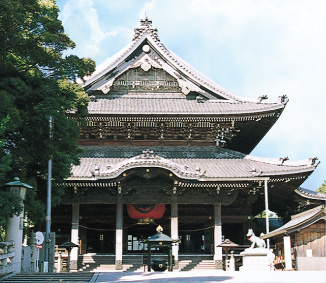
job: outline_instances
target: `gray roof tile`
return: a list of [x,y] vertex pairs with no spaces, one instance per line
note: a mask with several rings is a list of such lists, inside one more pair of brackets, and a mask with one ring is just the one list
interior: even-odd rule
[[136,98],[117,98],[113,99],[99,99],[95,102],[89,102],[89,106],[88,109],[90,114],[148,114],[174,114],[185,113],[189,115],[192,114],[202,114],[206,113],[213,114],[224,114],[251,113],[267,111],[272,111],[276,109],[281,109],[285,106],[283,104],[269,103],[241,102],[235,102],[219,100],[210,100],[205,102],[199,103],[195,100],[179,99],[174,99]]
[[[157,158],[151,159],[141,157],[140,151],[140,147],[118,147],[113,153],[109,154],[110,149],[97,151],[97,155],[95,154],[96,146],[92,150],[86,151],[80,161],[80,165],[72,167],[72,175],[68,180],[91,178],[91,176],[97,166],[99,176],[103,177],[107,176],[109,179],[114,176],[113,171],[120,175],[125,169],[146,165],[151,160],[158,160],[159,162],[152,165],[162,167],[174,172],[180,171],[182,176],[191,176],[192,179],[202,177],[207,181],[220,178],[252,178],[255,176],[261,176],[286,175],[296,174],[303,172],[313,171],[317,165],[304,161],[300,164],[298,161],[295,166],[291,165],[271,163],[263,159],[263,161],[255,160],[244,156],[243,154],[232,151],[219,148],[215,151],[211,146],[212,152],[201,152],[199,148],[190,148],[182,154],[179,152],[174,153],[173,148],[161,147],[161,152],[158,148],[151,148],[151,150]],[[185,158],[185,156],[190,156],[194,156]],[[120,154],[116,153],[120,150]]]

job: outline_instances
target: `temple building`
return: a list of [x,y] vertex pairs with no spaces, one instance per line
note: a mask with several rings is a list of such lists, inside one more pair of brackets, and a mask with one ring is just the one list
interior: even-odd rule
[[[172,252],[176,265],[181,256],[186,254],[209,255],[217,268],[222,268],[222,248],[217,246],[226,238],[240,245],[248,244],[245,233],[254,226],[253,216],[269,209],[289,221],[290,216],[306,206],[310,194],[298,188],[318,166],[317,158],[291,162],[288,158],[266,158],[249,155],[276,122],[289,101],[285,95],[272,100],[262,96],[253,101],[235,95],[201,74],[160,42],[157,29],[152,27],[152,21],[147,19],[141,21],[130,44],[100,65],[90,77],[85,78],[83,86],[89,97],[87,125],[81,127],[79,144],[85,151],[81,154],[80,165],[72,167],[71,176],[65,181],[66,191],[62,205],[53,211],[52,230],[56,232],[58,242],[68,239],[79,245],[79,254],[102,253],[114,256],[116,269],[122,269],[126,255],[146,253],[147,247],[142,241],[155,233],[155,228],[160,224],[172,240],[179,240],[179,244],[172,247]],[[77,248],[71,259],[77,261]],[[69,116],[74,120],[74,112]]]

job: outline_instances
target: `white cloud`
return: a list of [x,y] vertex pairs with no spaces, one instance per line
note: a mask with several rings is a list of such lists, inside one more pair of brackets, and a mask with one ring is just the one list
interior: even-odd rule
[[82,48],[82,56],[92,57],[96,55],[100,52],[102,43],[109,38],[116,37],[122,32],[126,32],[126,28],[117,27],[109,31],[108,30],[109,27],[103,24],[102,23],[98,16],[98,13],[94,6],[94,0],[81,0],[77,1],[71,0],[66,3],[63,9],[62,14],[62,20],[65,27],[69,29],[69,33],[79,41],[77,48]]
[[140,19],[144,19],[145,17],[145,15],[149,18],[151,19],[151,11],[155,9],[156,7],[156,5],[155,0],[151,0],[153,1],[146,2],[143,7],[140,11],[139,13],[139,17]]

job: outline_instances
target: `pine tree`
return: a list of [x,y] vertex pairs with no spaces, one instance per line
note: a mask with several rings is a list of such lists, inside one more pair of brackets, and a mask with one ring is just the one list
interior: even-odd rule
[[316,191],[321,193],[326,194],[326,182],[325,180],[323,184],[321,184],[321,185]]

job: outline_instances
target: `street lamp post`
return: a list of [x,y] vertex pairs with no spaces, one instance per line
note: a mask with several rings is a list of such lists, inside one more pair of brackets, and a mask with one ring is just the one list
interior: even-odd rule
[[19,196],[20,196],[23,208],[23,209],[19,216],[15,215],[8,219],[6,230],[6,235],[5,237],[6,241],[14,241],[14,247],[15,255],[13,264],[14,266],[14,272],[17,273],[21,272],[21,262],[22,248],[23,232],[24,206],[23,201],[25,200],[26,194],[27,189],[33,188],[30,185],[20,182],[19,178],[15,176],[14,181],[4,184],[8,192],[11,192]]

